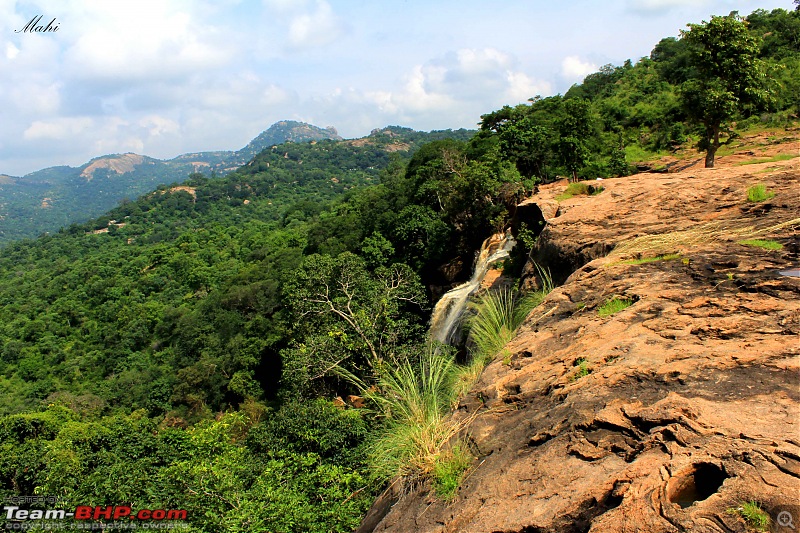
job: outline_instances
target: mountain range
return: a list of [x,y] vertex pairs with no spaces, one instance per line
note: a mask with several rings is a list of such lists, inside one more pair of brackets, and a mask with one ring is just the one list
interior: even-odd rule
[[240,150],[185,153],[167,161],[133,153],[103,155],[78,167],[56,166],[36,171],[21,177],[0,174],[0,244],[24,238],[33,238],[43,233],[56,231],[63,226],[97,217],[125,199],[133,200],[160,185],[184,181],[190,174],[197,173],[213,176],[225,175],[248,162],[257,154],[266,148],[288,142],[301,143],[327,139],[342,140],[334,127],[322,128],[310,124],[289,120],[276,122]]

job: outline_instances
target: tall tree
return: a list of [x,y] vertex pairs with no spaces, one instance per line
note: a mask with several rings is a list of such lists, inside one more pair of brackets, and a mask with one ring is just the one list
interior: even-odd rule
[[565,99],[563,106],[564,114],[557,126],[560,136],[558,143],[558,150],[566,169],[572,173],[572,180],[577,182],[577,172],[584,167],[589,156],[589,152],[587,144],[591,133],[590,104],[588,100],[576,98]]
[[[762,101],[766,97],[765,82],[765,68],[762,61],[758,59],[760,48],[759,39],[748,31],[746,24],[737,14],[733,13],[724,17],[712,17],[711,21],[700,24],[689,24],[689,31],[682,31],[682,38],[689,44],[691,61],[697,77],[684,83],[681,90],[684,105],[688,115],[696,122],[702,124],[704,132],[698,147],[706,151],[705,167],[710,168],[714,166],[715,154],[720,146],[732,141],[732,133],[727,123],[739,112]],[[723,133],[728,135],[726,141],[720,140]]]

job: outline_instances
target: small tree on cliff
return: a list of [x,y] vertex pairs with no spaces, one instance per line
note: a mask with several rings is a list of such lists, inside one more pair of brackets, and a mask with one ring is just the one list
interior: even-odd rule
[[[689,24],[689,31],[682,31],[682,36],[689,44],[692,64],[697,76],[685,82],[681,88],[684,106],[690,118],[702,125],[704,131],[698,147],[707,151],[705,163],[706,168],[713,167],[716,152],[720,146],[732,140],[732,133],[727,124],[738,112],[765,99],[765,69],[762,61],[758,59],[760,44],[758,38],[749,32],[744,21],[736,13],[723,17],[712,17],[711,21],[700,24]],[[728,139],[723,142],[720,138],[722,133],[728,134]]]

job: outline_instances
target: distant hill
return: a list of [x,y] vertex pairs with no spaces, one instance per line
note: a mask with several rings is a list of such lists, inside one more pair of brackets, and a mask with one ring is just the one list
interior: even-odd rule
[[46,232],[54,232],[63,226],[97,217],[124,199],[132,200],[160,185],[183,181],[191,174],[199,172],[207,176],[227,174],[245,164],[264,149],[287,142],[300,143],[327,139],[338,140],[342,139],[334,128],[322,128],[297,121],[281,121],[272,125],[240,150],[187,153],[169,160],[161,160],[132,153],[107,155],[95,158],[80,167],[58,166],[36,171],[21,177],[0,175],[0,244],[23,238],[31,238]]

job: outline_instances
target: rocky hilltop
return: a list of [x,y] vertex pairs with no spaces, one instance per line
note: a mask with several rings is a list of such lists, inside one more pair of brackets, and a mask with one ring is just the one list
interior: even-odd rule
[[[800,527],[800,278],[796,275],[800,260],[800,163],[796,157],[787,161],[706,169],[692,168],[672,174],[645,174],[594,183],[603,187],[602,193],[557,200],[567,184],[544,187],[529,203],[526,213],[547,222],[531,255],[563,282],[531,315],[507,348],[512,355],[492,362],[453,416],[473,419],[466,436],[477,458],[452,503],[441,502],[425,486],[398,497],[387,493],[376,505],[370,520],[387,511],[380,523],[361,528],[378,532],[607,532],[750,531],[739,510],[745,502],[759,502],[779,532],[789,516]],[[763,183],[768,199],[748,202],[748,188]],[[603,311],[610,299],[632,304],[607,316]]]

